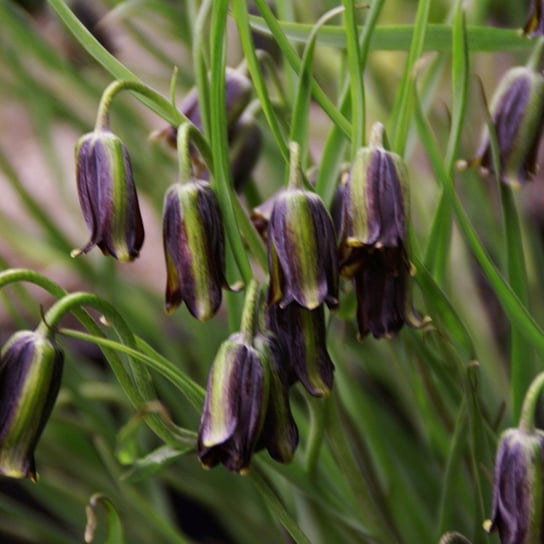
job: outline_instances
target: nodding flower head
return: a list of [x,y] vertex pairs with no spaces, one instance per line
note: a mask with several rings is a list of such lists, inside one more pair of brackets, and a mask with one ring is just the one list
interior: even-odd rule
[[53,408],[60,387],[63,362],[63,355],[50,338],[34,331],[19,331],[10,338],[3,347],[0,359],[0,473],[12,478],[28,478],[36,482],[37,476],[34,459],[34,451]]
[[167,311],[173,311],[184,301],[192,315],[202,321],[208,320],[217,312],[222,300],[222,287],[228,287],[225,278],[225,251],[223,225],[221,215],[214,191],[206,181],[196,180],[183,183],[178,183],[170,187],[165,197],[163,215],[163,241],[167,270],[166,307]]
[[105,255],[110,255],[121,261],[131,261],[138,256],[144,240],[144,229],[134,182],[130,158],[123,142],[109,130],[97,130],[80,138],[76,147],[76,172],[79,200],[85,221],[91,233],[90,241],[81,249],[72,251],[73,256],[86,253],[96,245],[100,248]]
[[371,332],[376,337],[391,336],[398,331],[414,312],[408,309],[408,281],[410,273],[410,264],[406,249],[406,218],[408,213],[407,170],[402,157],[385,149],[383,124],[375,123],[369,146],[358,151],[342,193],[343,205],[341,217],[340,266],[341,274],[353,280],[357,298],[357,318],[360,338]]
[[267,230],[268,246],[268,260],[270,276],[269,304],[278,304],[282,308],[294,302],[308,309],[315,309],[324,302],[331,308],[338,306],[338,267],[335,231],[331,217],[320,197],[311,191],[303,189],[289,188],[279,194],[275,200]]
[[[497,140],[502,182],[514,185],[525,183],[537,170],[538,148],[543,128],[544,114],[544,75],[531,67],[517,67],[510,70],[504,75],[495,92],[490,105],[490,112]],[[469,163],[478,165],[485,171],[494,171],[491,141],[487,126],[483,133],[477,157]]]
[[502,544],[535,544],[543,542],[544,536],[543,514],[544,510],[544,432],[536,430],[530,432],[519,429],[509,429],[502,434],[497,451],[494,474],[493,501],[492,519],[487,524],[487,530],[491,532],[497,530]]

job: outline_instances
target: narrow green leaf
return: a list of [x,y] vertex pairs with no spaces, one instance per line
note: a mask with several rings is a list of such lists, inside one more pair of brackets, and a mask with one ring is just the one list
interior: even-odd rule
[[267,506],[271,512],[279,521],[287,531],[296,544],[309,544],[311,542],[291,516],[279,498],[265,478],[255,466],[250,473],[250,478],[262,497]]
[[390,138],[392,149],[403,157],[406,145],[410,123],[411,111],[411,103],[413,96],[411,92],[411,83],[413,76],[412,71],[415,63],[419,58],[423,50],[430,8],[430,0],[420,0],[417,10],[415,26],[409,51],[400,85],[398,87],[390,118],[390,125],[387,130]]
[[103,507],[106,511],[107,536],[104,544],[123,544],[125,540],[123,527],[118,513],[111,500],[101,494],[95,494],[90,499],[88,506],[86,507],[87,521],[84,538],[86,543],[93,543],[97,524],[98,523],[96,510],[99,505]]
[[416,123],[420,137],[427,152],[433,169],[442,186],[446,193],[446,197],[455,214],[456,220],[467,243],[471,249],[496,293],[502,306],[509,317],[522,333],[526,341],[530,342],[538,349],[540,353],[544,354],[544,333],[501,274],[496,268],[479,239],[455,192],[452,177],[446,170],[442,160],[442,156],[437,146],[427,121],[424,116],[420,102],[414,85],[413,91],[415,99],[415,113]]
[[[186,452],[166,446],[161,446],[144,457],[136,460],[131,468],[121,476],[123,480],[129,483],[137,483],[148,479],[156,474],[169,465],[182,457]],[[196,434],[195,436],[195,444],[196,442]],[[185,451],[191,451],[189,449]]]
[[[487,26],[467,26],[468,47],[471,52],[518,51],[525,51],[533,48],[533,43],[525,38],[516,29],[504,29]],[[412,43],[415,30],[414,25],[379,25],[376,29],[370,44],[370,50],[407,51]],[[429,23],[427,27],[427,31],[422,46],[422,51],[450,52],[452,48],[452,27],[448,24]],[[277,21],[277,28],[283,33],[284,38],[296,43],[300,42],[305,43],[311,33],[312,25],[291,22]],[[341,26],[328,25],[324,28],[317,41],[318,45],[340,48],[346,48],[346,40],[345,29]],[[250,20],[253,28],[265,35],[273,35],[263,17],[250,16]]]

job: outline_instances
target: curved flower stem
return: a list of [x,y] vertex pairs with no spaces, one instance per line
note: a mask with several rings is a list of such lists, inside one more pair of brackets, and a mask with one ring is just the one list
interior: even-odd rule
[[[133,336],[124,321],[114,308],[106,302],[86,293],[77,293],[69,296],[63,288],[53,281],[34,271],[26,269],[11,269],[0,273],[0,289],[8,285],[19,282],[29,282],[42,288],[60,300],[48,311],[43,322],[38,327],[44,333],[49,335],[62,315],[58,313],[61,306],[72,312],[85,328],[97,337],[106,338],[101,328],[97,325],[92,317],[82,308],[84,297],[92,297],[99,301],[100,305],[93,305],[91,299],[88,304],[100,310],[117,326],[121,329],[118,333],[123,341],[130,340],[129,347],[136,347]],[[135,407],[139,407],[146,402],[156,399],[147,369],[131,364],[132,378],[126,370],[122,361],[114,350],[102,348],[104,354],[124,392]],[[187,445],[186,433],[172,422],[155,415],[145,417],[146,422],[155,433],[168,444],[174,447]],[[81,296],[80,303],[76,304],[73,300],[74,295]],[[73,301],[68,309],[66,301],[69,297]],[[56,308],[55,312],[51,314],[52,308]],[[126,337],[121,336],[121,330]]]
[[522,408],[519,426],[520,429],[527,432],[533,432],[535,428],[535,415],[538,399],[544,386],[544,372],[541,372],[535,377],[526,393]]
[[213,173],[213,162],[211,153],[208,144],[200,131],[190,122],[185,122],[178,128],[177,135],[177,146],[180,175],[180,180],[185,181],[191,179],[193,175],[192,163],[190,153],[190,144],[195,145],[206,164],[209,170]]
[[[125,90],[134,91],[158,105],[163,105],[168,102],[162,95],[150,87],[139,81],[125,80],[116,80],[109,84],[104,91],[99,104],[95,126],[95,130],[109,130],[109,111],[114,97],[120,92]],[[176,125],[180,125],[183,122],[189,121],[184,115],[175,108],[169,104],[172,110],[173,116],[177,121]]]
[[[136,349],[135,339],[126,322],[112,305],[94,294],[82,292],[76,292],[65,296],[58,300],[46,313],[43,320],[37,329],[56,329],[61,319],[68,313],[85,306],[89,306],[103,313],[107,320],[111,322],[122,342],[131,348]],[[130,374],[113,369],[125,392],[134,406],[138,408],[147,401],[156,399],[156,394],[151,380],[151,376],[146,367],[130,363]],[[172,444],[172,431],[175,426],[171,421],[165,427],[163,419],[156,415],[149,415],[144,418],[154,432],[167,443]]]

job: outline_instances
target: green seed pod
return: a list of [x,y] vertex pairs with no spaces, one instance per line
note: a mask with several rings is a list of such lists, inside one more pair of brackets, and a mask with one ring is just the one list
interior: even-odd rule
[[293,188],[289,188],[277,195],[268,226],[268,260],[270,279],[268,300],[269,304],[278,303],[281,308],[285,308],[289,303],[296,302],[307,309],[315,309],[325,301],[330,308],[338,306],[338,267],[335,230],[331,217],[324,204],[318,195],[308,190]]
[[129,156],[125,146],[119,138],[108,130],[97,130],[80,138],[76,146],[76,171],[78,195],[85,221],[91,233],[91,237],[87,245],[81,249],[72,251],[72,256],[86,253],[96,245],[100,248],[105,255],[110,255],[121,261],[131,261],[138,256],[144,240],[144,230]]
[[291,303],[283,309],[276,305],[272,305],[267,308],[266,317],[267,326],[280,340],[286,352],[289,365],[289,383],[299,380],[310,394],[317,397],[324,397],[329,394],[333,384],[334,370],[334,365],[327,351],[324,309],[322,305],[313,310],[308,310],[295,303]]
[[[491,101],[490,112],[497,139],[502,181],[514,185],[525,183],[531,175],[536,174],[538,149],[544,120],[544,76],[538,71],[530,67],[517,67],[508,71],[503,77]],[[485,171],[494,171],[489,132],[485,127],[477,157],[472,163],[477,163]]]
[[51,339],[33,331],[21,331],[14,334],[6,343],[2,349],[0,363],[0,473],[12,478],[28,478],[36,482],[37,478],[33,453],[53,408],[60,387],[63,363],[63,354],[53,343]]
[[247,343],[241,332],[232,335],[221,345],[210,371],[205,400],[198,437],[198,453],[203,466],[210,468],[219,463],[223,464],[230,470],[241,473],[247,472],[251,458],[264,424],[270,389],[270,372],[268,366],[261,362],[257,351]]
[[215,194],[207,181],[196,180],[171,186],[165,197],[163,215],[163,242],[167,269],[166,310],[170,313],[184,301],[193,316],[202,321],[210,319],[216,312],[221,304],[222,296],[221,287],[228,287],[225,280],[225,258],[224,235],[221,215]]
[[541,544],[544,540],[544,432],[539,430],[528,432],[518,429],[508,429],[502,434],[497,452],[494,477],[492,520],[486,525],[489,532],[497,530],[502,544]]

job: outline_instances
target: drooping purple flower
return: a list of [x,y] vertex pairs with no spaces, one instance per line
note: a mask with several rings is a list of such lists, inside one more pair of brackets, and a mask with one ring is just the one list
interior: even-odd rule
[[55,345],[51,339],[37,332],[31,331],[18,331],[8,340],[2,349],[0,361],[0,473],[6,476],[16,478],[28,478],[36,482],[37,476],[34,459],[34,451],[53,408],[60,387],[63,364],[63,353]]
[[488,527],[489,532],[497,530],[502,544],[540,544],[544,538],[544,432],[537,430],[529,432],[518,429],[508,429],[501,437],[497,452],[494,472],[493,507],[491,521]]
[[134,182],[131,163],[126,147],[118,137],[108,130],[97,130],[80,138],[76,146],[76,174],[79,199],[85,221],[91,234],[89,241],[82,249],[72,251],[73,256],[88,253],[96,244],[105,255],[110,255],[121,261],[131,261],[138,256],[144,240],[144,229]]
[[195,180],[173,185],[166,193],[163,214],[163,242],[167,269],[166,306],[167,311],[173,311],[184,301],[191,314],[201,321],[205,321],[211,318],[219,308],[222,298],[222,287],[228,287],[225,278],[225,252],[223,227],[221,215],[214,191],[206,181]]
[[369,147],[361,148],[355,157],[343,195],[343,206],[340,248],[340,271],[342,275],[353,280],[357,298],[357,319],[360,338],[371,332],[376,338],[391,336],[400,330],[406,320],[411,323],[412,312],[407,312],[408,284],[410,272],[410,264],[406,249],[406,218],[408,213],[407,170],[402,157],[385,149],[384,144],[384,126],[377,122],[373,128]]

